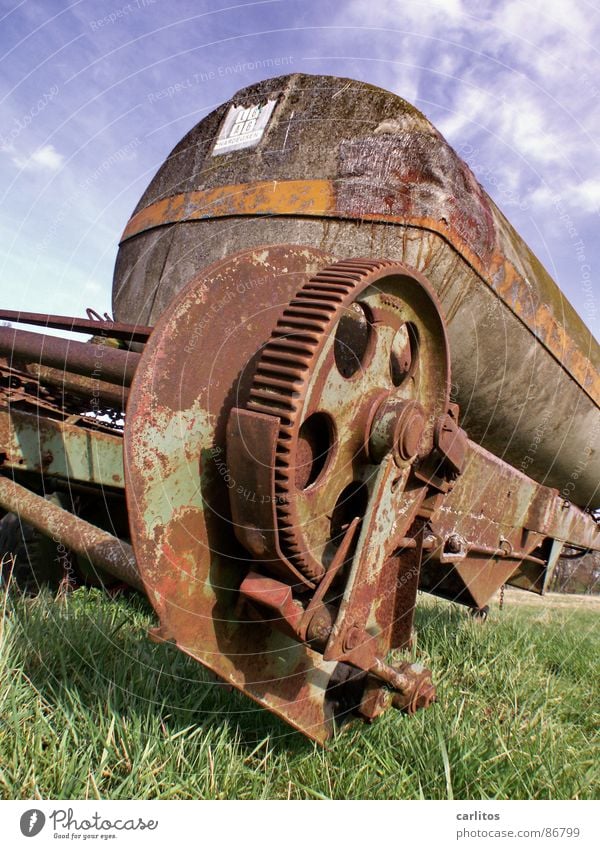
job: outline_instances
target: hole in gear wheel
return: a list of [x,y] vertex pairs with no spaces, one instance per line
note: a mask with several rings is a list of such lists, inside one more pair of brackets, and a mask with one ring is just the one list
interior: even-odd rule
[[412,322],[406,322],[397,331],[392,342],[392,347],[390,355],[390,377],[395,388],[401,385],[405,379],[414,373],[417,363],[419,344],[418,330]]
[[365,306],[359,302],[355,302],[346,308],[338,322],[334,342],[334,359],[339,372],[346,379],[352,378],[364,365],[372,337],[372,321],[370,315]]
[[324,413],[317,412],[309,416],[302,424],[299,431],[296,457],[295,476],[296,488],[303,490],[317,483],[328,463],[334,444],[334,429],[332,421],[328,415]]
[[353,481],[342,490],[338,497],[331,516],[331,543],[337,547],[341,542],[350,523],[355,517],[363,518],[368,505],[369,493],[367,485],[360,481]]

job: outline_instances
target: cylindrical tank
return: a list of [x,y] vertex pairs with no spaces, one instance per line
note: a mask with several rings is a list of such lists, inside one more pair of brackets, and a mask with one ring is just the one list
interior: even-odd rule
[[205,266],[228,255],[261,245],[287,243],[317,247],[340,258],[366,256],[403,261],[424,273],[438,293],[447,320],[452,357],[453,399],[460,404],[463,427],[472,439],[542,483],[558,488],[567,500],[582,506],[600,508],[600,350],[596,341],[552,279],[438,131],[418,110],[396,95],[364,83],[339,78],[296,74],[267,80],[242,90],[196,125],[173,150],[148,187],[126,227],[118,253],[113,286],[113,310],[118,321],[152,324],[176,293]]

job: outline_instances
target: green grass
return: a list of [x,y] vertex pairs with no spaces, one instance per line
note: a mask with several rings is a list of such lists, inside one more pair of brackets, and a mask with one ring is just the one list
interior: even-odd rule
[[411,718],[391,710],[371,727],[357,723],[323,750],[304,739],[272,716],[217,682],[198,665],[170,646],[150,643],[145,632],[156,622],[142,598],[109,599],[98,590],[81,589],[61,602],[44,593],[33,600],[11,595],[0,625],[0,798],[366,798],[373,799],[424,798],[597,798],[600,782],[597,660],[600,644],[599,614],[585,609],[547,609],[516,605],[492,613],[485,626],[471,622],[462,609],[424,598],[417,613],[418,657],[433,669],[440,699],[434,707]]

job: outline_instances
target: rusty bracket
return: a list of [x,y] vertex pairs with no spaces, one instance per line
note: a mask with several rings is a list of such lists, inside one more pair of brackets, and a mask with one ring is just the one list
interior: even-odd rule
[[[328,570],[310,600],[300,623],[299,632],[300,639],[306,640],[310,630],[324,642],[328,639],[331,631],[332,622],[328,608],[325,602],[325,596],[338,573],[345,564],[351,552],[362,517],[355,517],[350,523],[346,530],[342,541]],[[323,620],[317,623],[319,619]]]
[[389,621],[378,621],[378,589],[382,571],[390,555],[405,538],[426,493],[426,486],[407,486],[411,475],[411,466],[399,470],[391,453],[382,463],[377,474],[369,502],[370,506],[364,520],[342,600],[324,655],[326,660],[332,659],[348,662],[366,671],[370,671],[379,656],[385,656],[389,648]]
[[592,517],[573,505],[565,505],[557,491],[544,487],[473,442],[467,439],[463,470],[451,489],[427,516],[430,532],[435,541],[421,571],[421,590],[478,608],[483,607],[504,583],[511,583],[521,588],[542,594],[557,555],[552,539],[594,549],[600,545],[600,532]]
[[436,423],[434,434],[435,446],[449,466],[452,473],[456,475],[462,472],[465,465],[468,440],[465,431],[458,426],[458,405],[451,405],[447,414],[440,417]]
[[275,618],[270,620],[261,616],[263,620],[269,622],[292,637],[297,637],[304,610],[300,602],[294,599],[290,586],[271,578],[253,571],[250,571],[240,586],[240,594],[248,601],[259,605],[275,614]]

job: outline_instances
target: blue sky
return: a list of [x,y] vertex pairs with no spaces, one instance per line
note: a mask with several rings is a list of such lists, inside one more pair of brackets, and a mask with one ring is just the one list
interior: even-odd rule
[[179,0],[60,0],[0,2],[0,303],[7,308],[82,314],[86,306],[109,311],[112,272],[119,236],[145,186],[173,146],[201,118],[238,89],[277,71],[263,69],[268,60],[282,60],[286,70],[349,76],[388,88],[419,106],[473,168],[476,176],[538,255],[595,334],[600,337],[600,241],[598,237],[600,194],[600,58],[600,6],[586,0],[507,0],[503,2],[460,0],[339,0],[270,0],[238,3]]

